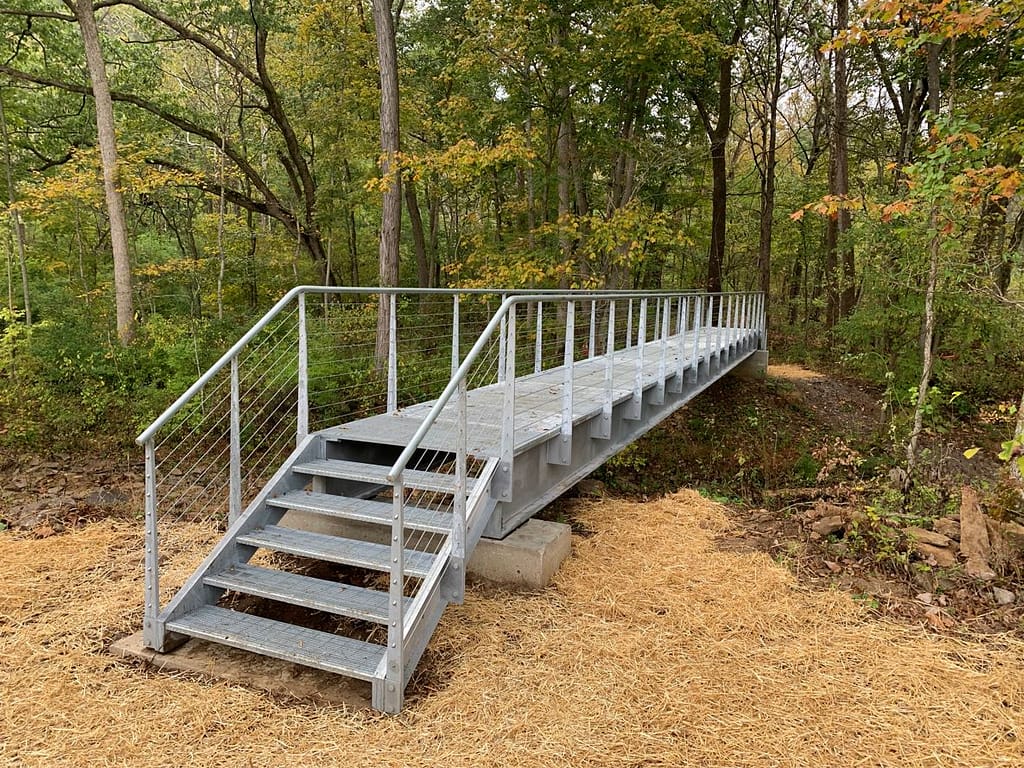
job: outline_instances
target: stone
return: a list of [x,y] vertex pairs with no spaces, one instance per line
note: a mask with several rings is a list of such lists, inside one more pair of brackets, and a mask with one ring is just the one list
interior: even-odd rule
[[961,530],[960,549],[966,560],[965,571],[969,577],[990,581],[996,577],[988,561],[991,550],[986,522],[976,492],[968,486],[963,486],[961,490],[961,501],[960,518]]
[[955,553],[949,548],[936,546],[920,541],[914,541],[913,544],[914,551],[923,559],[928,562],[933,563],[939,567],[946,568],[954,566],[957,562]]
[[532,589],[540,589],[547,585],[558,568],[571,551],[571,529],[567,524],[530,519],[502,540],[481,538],[468,563],[467,573],[491,581]]
[[937,547],[950,547],[952,540],[948,536],[922,528],[914,526],[903,528],[903,533],[915,541]]
[[119,491],[102,488],[91,493],[83,499],[83,503],[93,507],[105,509],[117,506],[125,503],[130,500],[129,496]]
[[1003,606],[1010,605],[1014,603],[1016,595],[1013,591],[1008,590],[997,587],[993,587],[993,596],[996,603]]
[[960,537],[960,522],[954,518],[948,517],[945,517],[934,520],[933,525],[934,531],[943,535],[951,539],[959,541]]
[[812,523],[811,527],[812,531],[820,536],[825,537],[836,533],[844,529],[845,522],[842,516],[838,515],[834,515],[823,518]]

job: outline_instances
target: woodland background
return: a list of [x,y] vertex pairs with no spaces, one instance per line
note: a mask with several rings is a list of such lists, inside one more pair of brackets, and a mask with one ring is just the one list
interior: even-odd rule
[[[1024,211],[1020,190],[1024,149],[1024,5],[1023,1],[809,0],[565,0],[476,0],[300,2],[188,0],[9,0],[0,11],[0,139],[6,292],[0,315],[0,444],[8,448],[72,446],[89,435],[126,444],[286,290],[299,283],[358,285],[759,289],[768,293],[772,356],[818,362],[878,384],[897,453],[906,449],[912,471],[918,435],[937,414],[969,419],[988,405],[1015,412],[1024,378]],[[1011,466],[1021,453],[1023,422],[1002,451]]]

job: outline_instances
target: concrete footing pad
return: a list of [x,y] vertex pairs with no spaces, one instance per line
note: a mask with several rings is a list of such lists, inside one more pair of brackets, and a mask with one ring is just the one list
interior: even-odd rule
[[491,581],[533,589],[540,589],[547,585],[552,577],[571,550],[571,528],[566,524],[530,519],[502,540],[481,538],[468,564],[467,572],[471,575]]
[[142,632],[138,632],[114,642],[110,649],[112,654],[122,658],[139,660],[160,671],[195,675],[264,691],[273,695],[299,699],[309,702],[358,709],[369,709],[371,705],[370,684],[327,672],[239,650],[218,644],[193,639],[168,654],[158,653],[143,646]]

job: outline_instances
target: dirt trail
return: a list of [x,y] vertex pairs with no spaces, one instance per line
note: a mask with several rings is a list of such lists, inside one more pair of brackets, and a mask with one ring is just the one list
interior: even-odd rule
[[[41,540],[6,530],[0,540],[0,764],[17,766],[144,765],[359,766],[363,765],[812,766],[1024,765],[1024,642],[973,644],[870,618],[844,593],[806,590],[761,552],[722,552],[714,542],[734,527],[719,506],[689,491],[644,504],[610,500],[577,504],[576,516],[592,533],[574,540],[574,554],[549,589],[533,595],[473,587],[464,606],[448,609],[411,691],[408,709],[398,718],[283,700],[224,684],[157,674],[112,659],[104,650],[112,639],[139,627],[141,528],[130,521],[105,520]],[[173,532],[180,547],[207,539],[206,532],[183,524]],[[185,565],[168,575],[170,581],[184,579]]]

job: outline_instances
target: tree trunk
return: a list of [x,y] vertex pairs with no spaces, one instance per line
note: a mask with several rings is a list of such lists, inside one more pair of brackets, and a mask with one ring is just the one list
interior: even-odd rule
[[119,171],[112,101],[100,44],[98,29],[91,0],[65,0],[78,20],[94,97],[98,140],[101,157],[105,197],[108,211],[112,251],[113,255],[117,334],[122,345],[127,346],[133,340],[135,333],[131,273],[126,220],[123,201],[119,186]]
[[[11,233],[16,243],[21,280],[26,326],[31,327],[32,319],[26,260],[24,227],[18,210],[14,205],[16,201],[16,188],[13,176],[13,162],[10,145],[10,140],[2,96],[0,96],[0,131],[4,145],[7,192],[7,197],[10,208]],[[8,302],[13,310],[13,290],[12,269],[9,238],[8,243]]]
[[[833,192],[841,201],[836,221],[837,229],[837,262],[841,263],[842,273],[840,283],[838,314],[841,319],[852,312],[856,297],[854,251],[847,238],[850,227],[850,212],[848,207],[849,177],[847,142],[848,130],[848,96],[847,49],[840,45],[835,51],[835,118],[834,122],[835,186]],[[837,0],[837,28],[841,34],[849,27],[849,0]]]
[[432,277],[427,249],[426,238],[422,218],[414,185],[410,180],[404,184],[404,193],[412,231],[417,270],[417,283],[420,288],[432,288],[431,281]]
[[[933,365],[932,348],[935,330],[935,297],[939,275],[939,261],[941,241],[940,222],[940,209],[938,201],[934,201],[931,206],[929,224],[931,232],[929,244],[929,269],[926,288],[924,314],[924,324],[921,342],[922,354],[922,368],[912,429],[907,446],[907,465],[903,488],[905,496],[909,493],[916,468],[918,443],[923,424]],[[937,124],[940,106],[939,54],[941,46],[937,43],[927,43],[929,124],[931,131],[931,142],[933,146],[937,140]]]
[[[398,285],[399,271],[399,248],[402,204],[401,181],[397,157],[400,150],[399,136],[399,93],[394,18],[389,0],[373,0],[373,13],[378,51],[380,75],[380,128],[382,153],[381,174],[385,184],[383,196],[379,250],[379,278],[381,287],[393,287]],[[382,295],[379,301],[375,361],[378,370],[383,369],[388,357],[389,313],[389,299]]]

